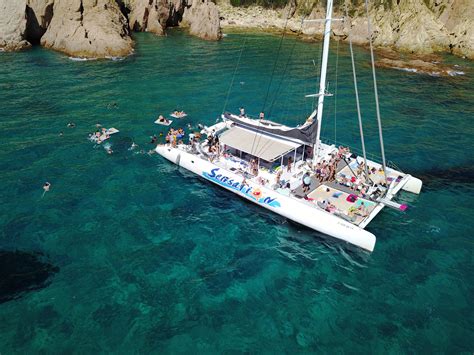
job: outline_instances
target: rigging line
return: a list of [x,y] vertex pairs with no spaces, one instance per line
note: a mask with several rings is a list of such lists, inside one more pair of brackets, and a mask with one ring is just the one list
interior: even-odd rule
[[335,77],[335,84],[334,103],[334,141],[337,142],[337,99],[338,79],[338,71],[339,51],[339,43],[340,41],[338,39],[337,43],[336,58]]
[[[367,159],[365,145],[363,126],[360,107],[359,96],[357,82],[357,78],[355,64],[353,49],[352,43],[351,30],[351,23],[349,23],[349,31],[348,36],[351,59],[353,76],[356,101],[357,112],[359,125],[361,141],[363,155],[365,168],[364,170],[367,179],[369,179],[368,169],[367,164]],[[345,15],[349,20],[348,14],[347,5],[345,5]]]
[[[297,42],[295,38],[289,55],[283,72],[282,77],[276,91],[273,99],[270,105],[268,115],[270,118],[273,108],[274,104],[278,96],[285,78],[285,74],[287,73],[288,67],[294,52],[295,47]],[[299,35],[302,29],[304,21],[304,16],[301,21],[301,25],[299,30],[298,31],[298,35]]]
[[378,94],[376,76],[375,70],[374,55],[372,41],[372,33],[368,5],[368,0],[365,0],[365,4],[367,17],[368,31],[370,48],[371,56],[371,61],[373,78],[374,88],[375,101],[376,105],[376,111],[378,126],[380,145],[382,159],[383,169],[385,184],[387,184],[386,164],[384,148],[382,128],[380,114]]
[[[283,32],[280,41],[277,53],[269,83],[267,90],[266,95],[261,112],[264,112],[265,107],[269,94],[274,75],[278,61],[281,51],[283,40],[285,35],[288,22],[289,18],[289,12],[290,14],[289,10],[286,17],[285,25],[283,29]],[[259,131],[260,121],[259,123],[259,127],[258,125],[257,130],[252,143],[251,154],[254,155],[254,147],[257,136],[257,134]],[[258,142],[257,145],[258,147]]]
[[274,75],[278,62],[278,61],[281,51],[283,40],[285,36],[287,26],[289,18],[289,10],[288,12],[283,30],[283,32],[280,41],[277,53],[277,56],[275,60],[272,72],[266,94],[264,102],[261,111],[264,112],[266,104],[269,94]]
[[[281,89],[286,74],[297,42],[295,38],[290,53],[286,62],[282,77],[280,81],[271,104],[268,112],[268,116],[270,117],[275,102]],[[260,154],[263,153],[264,149],[268,149],[273,143],[272,141],[268,141],[267,144],[262,145],[258,151],[257,152],[258,147],[258,143],[256,148],[256,154]],[[301,21],[301,25],[299,30],[298,31],[298,35],[301,31],[303,26],[304,20],[304,16]],[[291,81],[291,76],[290,79]]]
[[229,88],[227,92],[226,98],[223,109],[222,114],[225,112],[233,85],[237,71],[239,67],[243,51],[244,50],[247,39],[247,34],[244,39],[244,41],[240,50],[239,56],[238,59],[232,78]]

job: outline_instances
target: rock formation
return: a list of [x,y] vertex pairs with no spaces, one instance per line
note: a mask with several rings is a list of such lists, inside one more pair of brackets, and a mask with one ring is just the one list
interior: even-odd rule
[[190,33],[201,38],[209,40],[219,40],[222,36],[220,25],[219,11],[216,5],[212,2],[208,0],[193,0],[192,4],[184,10],[182,25],[188,27]]
[[[379,47],[392,47],[403,52],[424,54],[440,51],[448,52],[474,59],[474,0],[369,0],[369,13],[372,25],[374,44]],[[227,27],[247,27],[263,29],[287,28],[294,32],[302,30],[303,34],[311,38],[320,37],[323,30],[323,22],[307,23],[301,28],[301,16],[305,15],[307,19],[321,19],[325,17],[325,0],[288,0],[288,5],[280,11],[253,6],[249,7],[232,7],[227,0],[221,0],[218,4],[223,17],[222,26]],[[368,44],[367,23],[364,1],[346,0],[336,1],[334,18],[344,17],[344,1],[348,5],[350,21],[333,23],[333,33],[346,39],[350,31],[354,42],[363,45]],[[288,12],[291,17],[286,21]]]
[[9,0],[0,0],[0,48],[10,51],[11,50],[19,50],[31,46],[25,38],[26,30],[26,24],[27,24],[25,11],[26,7],[26,0],[17,0],[13,1]]
[[140,31],[151,32],[159,35],[163,35],[167,27],[174,26],[178,26],[182,18],[185,5],[184,0],[131,0],[127,6],[130,12],[129,17],[129,24],[131,29],[135,31]]
[[130,28],[135,31],[142,31],[151,32],[159,35],[163,35],[165,30],[169,12],[168,2],[162,0],[135,0],[130,3],[129,8],[130,8],[129,21]]
[[183,19],[183,15],[186,11],[184,26],[189,27],[191,34],[207,39],[215,40],[221,38],[218,10],[214,3],[207,1],[196,1],[190,5],[184,0],[0,0],[0,48],[7,50],[17,50],[28,47],[32,44],[40,43],[45,46],[78,57],[92,57],[96,58],[124,56],[133,52],[130,30],[151,32],[162,36],[167,27],[179,25]]
[[54,3],[52,20],[46,32],[41,39],[41,45],[78,57],[105,57],[126,56],[132,52],[132,41],[129,35],[128,24],[117,3],[113,0],[61,0]]

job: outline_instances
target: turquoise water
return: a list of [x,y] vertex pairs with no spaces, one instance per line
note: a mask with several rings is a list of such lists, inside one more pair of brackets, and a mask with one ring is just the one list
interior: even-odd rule
[[[222,111],[242,43],[247,40],[226,109],[237,111],[242,104],[249,113],[257,113],[264,107],[271,117],[289,124],[301,123],[313,106],[303,95],[316,92],[320,44],[285,39],[278,57],[279,36],[231,34],[219,43],[201,41],[174,30],[165,38],[138,33],[135,55],[122,61],[73,61],[64,56],[38,47],[22,53],[0,53],[0,226],[0,249],[42,253],[59,270],[51,276],[50,284],[0,305],[0,353],[86,353],[107,352],[130,353],[280,353],[284,352],[355,353],[447,352],[470,353],[474,350],[472,208],[473,191],[473,65],[458,58],[446,58],[467,74],[463,76],[439,78],[386,69],[378,71],[387,158],[425,182],[422,195],[402,194],[398,200],[411,206],[405,214],[385,209],[368,228],[379,239],[372,254],[340,244],[241,200],[154,155],[140,153],[151,149],[150,135],[165,131],[153,123],[155,116],[179,108],[190,113],[185,123],[213,123]],[[329,90],[338,94],[327,100],[323,136],[358,147],[358,133],[347,45],[332,46],[332,65],[338,59],[337,78],[334,64],[329,73]],[[367,52],[356,50],[368,147],[378,155],[376,129]],[[121,130],[111,141],[113,156],[85,139],[98,122]],[[264,102],[276,58],[278,59],[268,99]],[[50,181],[53,188],[42,198],[42,183]],[[141,146],[137,152],[127,150],[133,141]],[[77,128],[65,127],[72,120]]]

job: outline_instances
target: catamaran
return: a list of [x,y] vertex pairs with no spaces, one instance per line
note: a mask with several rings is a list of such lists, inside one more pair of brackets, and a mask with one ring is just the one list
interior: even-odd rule
[[[360,111],[352,43],[349,39],[362,149],[362,155],[357,155],[347,147],[323,143],[320,135],[325,97],[329,95],[326,89],[326,79],[333,7],[333,0],[328,0],[326,17],[324,21],[324,35],[319,88],[319,92],[308,96],[317,98],[317,107],[301,126],[291,127],[265,119],[263,114],[257,118],[248,117],[241,109],[240,115],[224,112],[220,121],[209,127],[204,127],[199,134],[191,134],[188,145],[171,134],[168,143],[156,146],[157,153],[172,162],[256,204],[293,221],[329,236],[372,252],[376,242],[376,236],[365,229],[368,225],[385,206],[404,211],[407,207],[392,200],[402,190],[416,194],[420,193],[422,186],[421,180],[386,164],[377,92],[371,36],[370,45],[382,162],[368,160],[365,148],[362,121]],[[370,21],[368,21],[370,35]]]

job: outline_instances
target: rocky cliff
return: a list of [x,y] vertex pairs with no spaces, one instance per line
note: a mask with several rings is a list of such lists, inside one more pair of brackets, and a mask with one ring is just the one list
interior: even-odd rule
[[92,57],[125,56],[132,52],[132,41],[129,35],[127,20],[114,0],[61,0],[54,3],[52,20],[41,39],[41,43],[43,46],[80,57]]
[[216,40],[221,38],[218,8],[210,1],[194,1],[190,3],[186,0],[0,0],[0,50],[17,50],[29,47],[32,44],[40,43],[44,46],[78,57],[92,57],[97,58],[123,56],[130,54],[134,49],[130,31],[145,31],[163,35],[167,27],[178,26],[182,21],[184,26],[189,27],[191,33],[202,38]]
[[[474,59],[474,0],[369,0],[369,15],[371,19],[374,43],[377,47],[391,47],[399,51],[424,54],[440,51],[448,52]],[[219,0],[218,5],[223,19],[221,23],[224,28],[233,27],[242,27],[268,29],[286,27],[293,31],[301,31],[306,35],[312,37],[321,36],[323,23],[309,23],[301,27],[301,17],[304,16],[308,19],[320,19],[325,17],[324,0],[288,0],[286,8],[278,9],[270,9],[257,6],[244,7],[231,5],[228,0]],[[334,34],[347,39],[349,32],[355,43],[363,45],[368,44],[367,19],[363,0],[341,0],[336,2],[334,18],[344,17],[344,2],[349,10],[350,21],[333,23]]]

